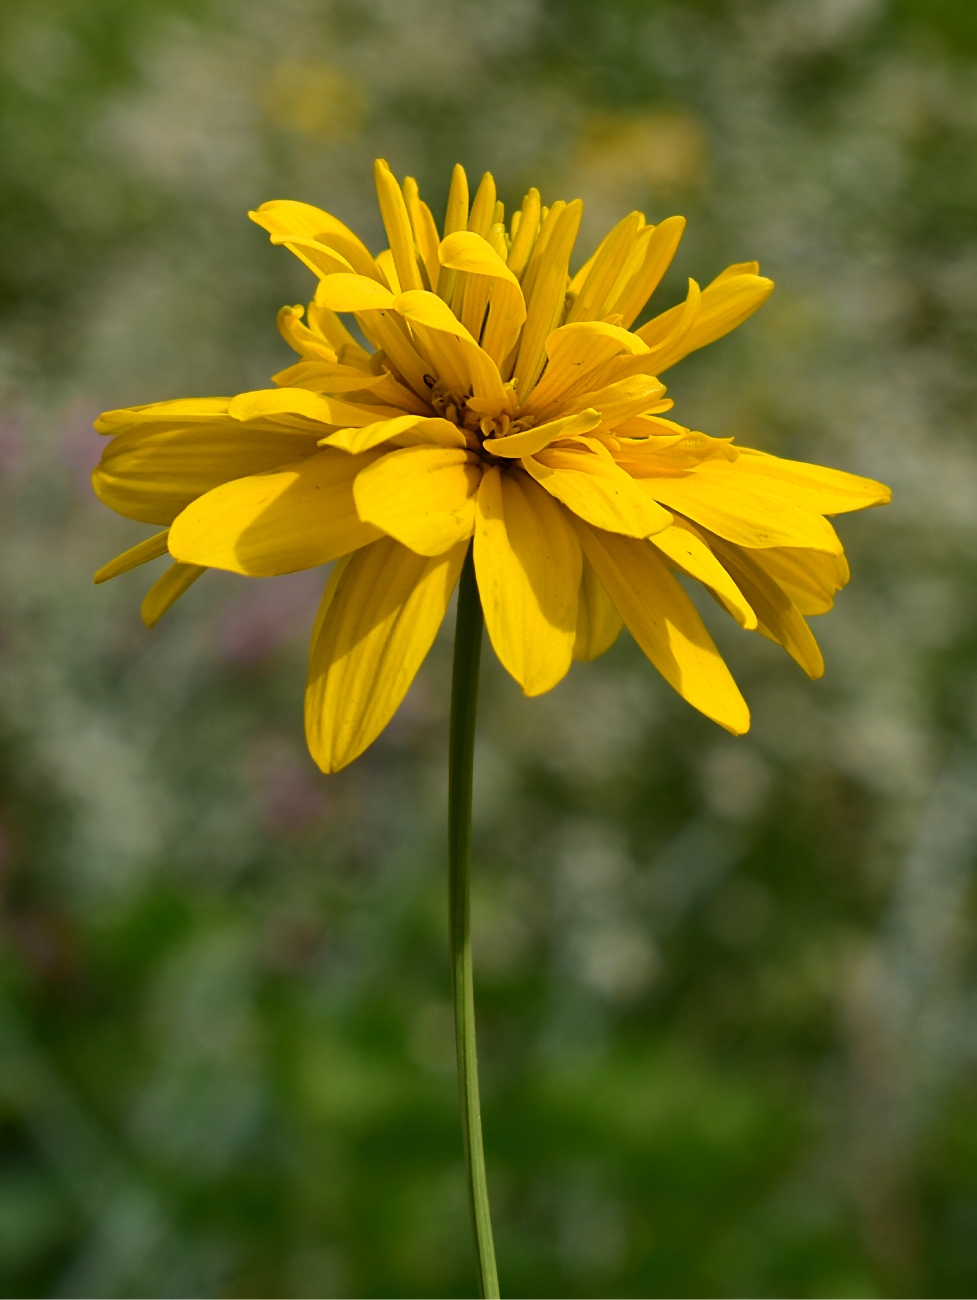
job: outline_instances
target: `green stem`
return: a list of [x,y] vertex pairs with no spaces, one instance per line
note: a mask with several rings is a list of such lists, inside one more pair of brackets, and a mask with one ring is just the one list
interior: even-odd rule
[[470,875],[473,762],[483,617],[470,547],[462,572],[459,586],[453,667],[449,751],[449,912],[452,982],[464,1153],[481,1297],[498,1298],[499,1292],[485,1170],[477,1066],[470,931]]

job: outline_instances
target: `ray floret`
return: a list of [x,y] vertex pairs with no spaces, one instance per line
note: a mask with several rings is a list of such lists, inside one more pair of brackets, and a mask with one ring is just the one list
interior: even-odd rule
[[249,215],[317,277],[309,304],[281,308],[277,326],[300,360],[274,377],[274,387],[227,398],[186,399],[106,412],[95,427],[111,439],[92,478],[99,498],[122,515],[164,528],[98,570],[97,583],[169,553],[172,563],[146,595],[142,617],[151,626],[208,567],[268,577],[334,562],[313,631],[305,714],[309,749],[323,771],[337,771],[369,746],[394,714],[437,633],[470,549],[489,640],[505,668],[531,697],[553,688],[572,666],[606,652],[625,625],[667,682],[697,709],[736,735],[750,726],[747,705],[678,577],[696,579],[741,626],[779,642],[810,677],[820,676],[824,664],[806,618],[827,611],[850,575],[830,516],[888,502],[889,489],[872,480],[743,448],[668,419],[663,372],[744,322],[774,289],[753,261],[730,266],[702,289],[691,279],[685,300],[633,329],[676,252],[685,224],[678,216],[650,225],[640,211],[626,215],[573,275],[571,265],[582,209],[580,201],[543,203],[533,188],[507,222],[489,173],[471,193],[463,168],[455,167],[441,231],[410,176],[401,183],[381,159],[374,174],[388,247],[374,255],[341,220],[313,206],[280,199]]

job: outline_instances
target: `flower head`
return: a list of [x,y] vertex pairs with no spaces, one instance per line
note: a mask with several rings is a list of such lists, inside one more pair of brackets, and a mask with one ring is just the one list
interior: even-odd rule
[[[335,561],[313,630],[305,725],[311,752],[324,771],[336,771],[362,753],[392,717],[435,638],[471,542],[485,622],[496,654],[529,696],[548,691],[580,660],[591,660],[611,647],[624,624],[661,674],[690,704],[736,735],[749,729],[748,708],[676,573],[698,579],[740,625],[778,641],[812,678],[822,674],[822,658],[804,616],[827,611],[849,575],[841,543],[826,516],[888,501],[887,487],[846,473],[775,457],[691,430],[665,416],[671,405],[659,376],[682,358],[734,329],[765,301],[773,287],[752,262],[729,267],[703,290],[691,279],[685,302],[631,330],[675,253],[685,222],[678,216],[650,226],[638,211],[624,217],[571,279],[569,269],[582,203],[544,205],[532,189],[507,226],[491,175],[484,176],[471,204],[464,170],[455,167],[442,235],[410,177],[401,187],[382,160],[375,165],[378,197],[390,247],[376,256],[337,218],[304,203],[274,200],[249,215],[319,277],[313,302],[280,311],[278,328],[302,360],[273,378],[278,387],[224,398],[178,400],[105,413],[95,427],[114,436],[92,478],[100,499],[123,515],[167,528],[99,570],[98,582],[169,551],[175,562],[148,592],[142,614],[149,626],[209,567],[268,577]],[[364,348],[342,322],[350,314],[370,348]]]

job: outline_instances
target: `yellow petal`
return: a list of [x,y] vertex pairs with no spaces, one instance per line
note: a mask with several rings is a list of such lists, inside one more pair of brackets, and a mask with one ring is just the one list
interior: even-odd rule
[[[467,229],[469,213],[469,193],[467,177],[463,168],[457,163],[454,168],[450,185],[443,231],[445,237],[456,231]],[[459,273],[441,266],[436,288],[437,295],[450,305],[452,300]]]
[[366,337],[384,352],[384,364],[392,367],[397,377],[402,379],[426,405],[433,379],[430,362],[421,355],[409,333],[405,322],[392,310],[366,310],[356,313],[355,318]]
[[570,438],[590,432],[601,423],[601,414],[595,410],[587,410],[581,413],[546,423],[521,432],[487,440],[484,445],[486,451],[497,456],[520,458],[533,455],[556,440]]
[[634,265],[626,265],[606,304],[606,314],[621,313],[623,327],[629,329],[658,285],[673,258],[685,228],[685,217],[673,216],[659,223],[641,245],[641,261]]
[[484,237],[470,231],[460,231],[449,235],[441,242],[438,253],[441,264],[456,270],[483,275],[502,280],[521,293],[518,279],[506,265]]
[[317,240],[300,237],[272,234],[271,239],[272,244],[286,247],[291,252],[318,276],[323,277],[338,273],[347,274],[355,274],[355,270],[349,261],[332,247]]
[[653,498],[729,541],[748,547],[794,546],[840,555],[842,546],[833,528],[823,517],[757,487],[755,478],[737,473],[738,461],[732,463],[713,459],[705,462],[692,472],[681,476],[663,476],[636,480]]
[[647,346],[634,334],[603,322],[579,322],[559,327],[551,332],[545,341],[548,364],[542,379],[520,407],[520,415],[556,414],[573,395],[603,387],[602,373],[611,361],[617,358],[630,358],[648,352]]
[[94,576],[94,584],[100,584],[134,568],[158,558],[167,553],[168,529],[145,540],[116,557],[97,571]]
[[737,471],[741,476],[748,475],[759,487],[808,510],[827,515],[834,515],[890,502],[892,489],[876,481],[826,467],[777,457],[748,448],[741,448]]
[[[738,265],[727,269],[702,291],[701,302],[694,328],[675,347],[660,357],[658,368],[660,374],[691,352],[709,344],[737,327],[766,301],[773,289],[773,282],[754,273],[743,273]],[[663,342],[673,330],[684,308],[684,303],[655,318],[636,332],[651,348]]]
[[816,641],[803,617],[783,590],[747,552],[716,538],[712,542],[717,554],[745,594],[756,612],[762,630],[783,646],[810,678],[817,679],[824,673],[824,663]]
[[558,200],[549,207],[544,206],[540,207],[540,228],[525,271],[521,279],[521,284],[527,304],[529,304],[535,284],[547,248],[559,223],[559,219],[568,206],[564,201]]
[[442,554],[457,543],[471,537],[475,515],[475,499],[481,474],[481,463],[473,453],[458,449],[417,446],[388,453],[360,473],[354,485],[354,496],[359,517],[385,532],[419,554],[432,556]]
[[334,772],[350,763],[372,743],[396,711],[438,632],[464,561],[468,543],[461,542],[445,555],[425,558],[385,537],[353,555],[328,595],[329,603],[312,650],[305,706],[306,734],[311,754],[323,772]]
[[583,557],[581,580],[578,603],[577,627],[573,650],[573,658],[582,662],[589,662],[606,652],[616,641],[623,627],[623,620],[608,595],[589,560]]
[[674,689],[694,707],[735,735],[744,734],[749,728],[749,709],[693,605],[650,543],[632,540],[576,523],[584,553],[639,646]]
[[423,284],[417,263],[417,254],[409,217],[401,188],[383,159],[375,161],[374,176],[381,213],[387,233],[400,287],[404,290],[422,289]]
[[[582,202],[575,200],[561,211],[555,221],[552,236],[545,242],[530,288],[524,277],[523,288],[527,296],[527,315],[513,372],[520,398],[523,402],[530,394],[539,377],[546,359],[545,344],[548,335],[561,324],[565,303],[567,268],[582,216]],[[527,269],[527,278],[533,270],[536,254]],[[544,228],[537,243],[537,249],[543,244]]]
[[276,318],[279,331],[286,342],[298,353],[305,358],[334,363],[336,359],[336,349],[327,339],[320,337],[301,321],[306,309],[299,304],[294,306],[285,306],[280,309]]
[[476,575],[488,633],[500,661],[530,697],[540,694],[555,686],[569,671],[575,637],[581,566],[580,546],[561,506],[518,469],[504,472],[492,467],[484,473],[479,489],[474,546]]
[[101,414],[96,420],[93,426],[98,433],[105,435],[122,433],[146,425],[159,425],[172,429],[198,423],[209,424],[226,415],[232,398],[218,397],[214,398],[177,399],[108,411]]
[[610,461],[588,453],[549,448],[521,462],[526,471],[550,493],[581,518],[596,526],[638,538],[647,537],[672,524],[672,516],[660,507],[648,510],[651,499],[632,478]]
[[301,388],[276,388],[239,394],[229,403],[228,414],[234,419],[244,422],[263,419],[281,422],[283,417],[298,416],[300,420],[334,426],[363,426],[384,418],[395,418],[402,413],[396,409],[377,404],[364,405],[329,397]]
[[332,396],[353,392],[371,392],[391,379],[390,373],[372,374],[357,366],[340,364],[333,360],[316,358],[303,360],[276,373],[272,378],[277,386],[289,388],[303,388],[313,392]]
[[376,262],[383,275],[387,287],[396,295],[402,290],[393,257],[392,251],[388,248],[377,255]]
[[585,393],[573,400],[571,405],[595,409],[600,413],[605,429],[612,429],[618,424],[634,416],[644,413],[655,404],[665,390],[664,385],[651,375],[636,375],[618,381],[601,390]]
[[355,456],[329,449],[301,462],[223,484],[191,503],[175,520],[170,532],[169,548],[175,559],[260,577],[271,576],[317,566],[379,538],[381,531],[358,518],[353,495],[355,475],[377,458],[377,451]]
[[520,281],[528,264],[539,230],[540,206],[540,195],[537,189],[531,188],[525,197],[520,211],[518,228],[513,230],[513,242],[507,258],[507,264]]
[[807,550],[790,548],[769,548],[751,552],[752,559],[765,570],[783,590],[802,615],[817,615],[828,611],[833,607],[835,593],[847,584],[850,574],[845,555],[835,556]]
[[[519,281],[500,256],[485,239],[471,232],[457,232],[445,238],[439,249],[439,258],[442,264],[452,269],[488,279],[487,294],[489,313],[482,338],[482,348],[500,365],[515,343],[526,317],[526,307]],[[482,326],[480,314],[476,328]]]
[[440,269],[438,250],[440,239],[435,221],[429,207],[420,197],[416,180],[411,177],[406,177],[403,186],[404,196],[416,245],[428,274],[428,283],[422,287],[432,289],[436,288]]
[[486,172],[481,180],[472,203],[468,224],[468,232],[473,232],[481,236],[485,236],[493,222],[496,203],[496,186],[492,173]]
[[316,436],[284,429],[274,432],[251,428],[227,417],[220,421],[211,417],[210,422],[186,426],[144,425],[117,436],[106,449],[92,477],[95,492],[104,503],[122,515],[148,523],[168,525],[190,502],[221,483],[281,466],[316,453]]
[[372,257],[366,247],[353,232],[335,217],[311,205],[289,200],[275,200],[263,204],[255,211],[249,213],[249,217],[276,238],[292,236],[316,241],[334,249],[349,262],[357,274],[379,280],[380,276]]
[[[319,446],[333,446],[351,453],[358,453],[398,438],[397,446],[431,444],[446,447],[466,448],[466,440],[460,429],[449,421],[439,417],[422,417],[408,415],[356,428],[341,429],[321,439]],[[404,442],[404,436],[408,434],[416,435]]]
[[701,536],[685,521],[677,519],[674,525],[654,535],[651,541],[664,555],[684,572],[707,586],[742,627],[749,630],[756,629],[757,617],[745,597]]
[[319,335],[336,350],[338,359],[345,364],[354,364],[369,368],[371,356],[352,335],[335,312],[313,301],[308,306],[307,318],[309,330],[314,334]]
[[[606,313],[604,306],[639,232],[644,225],[643,215],[636,211],[623,218],[605,238],[593,259],[587,274],[582,280],[567,316],[567,322],[588,321],[602,318]],[[577,286],[571,284],[571,290]]]
[[141,605],[141,618],[146,628],[152,628],[164,614],[207,569],[191,564],[173,563],[161,576],[148,591]]
[[321,281],[316,293],[316,300],[318,304],[338,313],[345,313],[388,309],[393,306],[394,296],[387,287],[377,281],[360,275],[348,274],[334,274],[326,277]]
[[435,360],[459,380],[465,391],[471,390],[475,398],[501,411],[506,405],[506,394],[497,365],[437,295],[421,291],[400,294],[395,302],[396,309],[415,329]]
[[304,360],[274,375],[273,380],[278,385],[291,388],[305,388],[312,392],[333,397],[339,394],[349,394],[348,399],[356,405],[369,404],[392,407],[402,412],[425,416],[431,415],[431,408],[388,370],[373,374],[353,365],[332,364],[322,360]]

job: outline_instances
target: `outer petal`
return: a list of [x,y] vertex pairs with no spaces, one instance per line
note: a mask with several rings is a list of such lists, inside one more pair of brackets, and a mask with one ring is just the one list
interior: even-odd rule
[[355,456],[329,448],[306,460],[221,485],[190,504],[173,523],[169,539],[170,552],[176,559],[255,576],[270,576],[318,566],[378,539],[381,531],[357,517],[352,488],[357,474],[378,457],[376,451]]
[[505,472],[493,467],[484,473],[478,492],[474,547],[476,573],[488,633],[499,659],[530,697],[540,694],[555,686],[569,670],[576,631],[578,594],[581,572],[581,549],[562,507],[519,469]]
[[[658,372],[662,373],[690,353],[718,339],[738,326],[764,303],[774,288],[773,282],[757,274],[757,263],[731,265],[703,290],[697,318],[691,331],[676,341],[676,346],[662,355],[658,363]],[[671,334],[684,308],[683,303],[649,321],[636,333],[653,349]]]
[[388,453],[360,473],[353,488],[358,516],[421,555],[436,556],[471,536],[475,517],[475,498],[481,476],[481,465],[475,455],[462,449],[416,446]]
[[168,529],[139,543],[116,557],[98,570],[94,576],[94,583],[99,584],[161,556],[167,553]]
[[154,524],[168,524],[194,499],[229,480],[265,471],[316,453],[316,435],[287,430],[271,431],[241,425],[236,419],[211,419],[206,423],[186,425],[145,425],[119,435],[109,444],[91,478],[95,492],[104,503],[124,516]]
[[162,425],[169,429],[187,426],[194,423],[210,423],[227,414],[232,398],[224,397],[206,398],[174,399],[104,412],[96,419],[93,426],[98,433],[105,435],[122,433],[143,425]]
[[672,516],[660,507],[648,510],[651,498],[633,479],[611,461],[592,454],[556,449],[548,449],[522,461],[523,466],[546,490],[583,519],[598,527],[640,538],[649,536],[672,524]]
[[713,544],[724,565],[734,577],[755,610],[759,621],[758,629],[783,646],[810,678],[817,679],[823,674],[824,664],[818,645],[805,620],[788,596],[752,557],[750,553],[715,538]]
[[326,276],[320,283],[316,293],[316,304],[338,313],[344,313],[390,309],[394,301],[394,297],[386,286],[364,276],[344,273]]
[[459,448],[464,449],[467,445],[464,436],[458,427],[444,418],[412,415],[406,415],[354,428],[342,428],[320,440],[320,445],[333,446],[352,453],[365,451],[396,438],[413,435],[409,442]]
[[600,656],[614,644],[623,626],[623,621],[589,561],[584,556],[579,595],[577,625],[573,656],[577,661],[588,662]]
[[770,548],[752,551],[751,558],[769,574],[795,605],[802,615],[816,615],[829,611],[833,605],[835,593],[847,584],[851,574],[844,556],[831,556],[818,552],[789,548]]
[[773,492],[759,488],[753,475],[738,473],[739,462],[711,459],[686,475],[643,477],[638,482],[651,497],[722,537],[745,547],[789,546],[810,548],[832,554],[841,554],[842,546],[833,528],[820,514],[801,508]]
[[[289,236],[316,241],[339,252],[358,274],[379,279],[377,268],[367,249],[353,232],[335,217],[311,205],[291,200],[273,200],[263,204],[255,211],[249,213],[250,218],[269,232],[274,242],[287,242]],[[322,273],[315,257],[305,247],[292,250],[315,271]]]
[[461,570],[468,544],[462,542],[440,557],[422,557],[391,539],[383,538],[353,555],[335,584],[326,589],[329,604],[312,649],[305,707],[306,735],[312,756],[324,772],[334,772],[351,762],[370,745],[394,714],[435,638]]
[[742,476],[749,475],[762,490],[768,491],[805,509],[827,515],[843,513],[890,502],[892,490],[881,483],[832,468],[781,458],[748,448],[741,448],[736,471]]
[[651,540],[658,549],[687,574],[707,586],[742,627],[751,631],[757,627],[757,617],[741,591],[698,533],[684,521],[677,520],[675,525],[655,535]]
[[749,728],[749,709],[692,603],[650,543],[634,541],[577,523],[576,527],[585,554],[638,644],[673,688],[694,707],[734,734],[744,734]]
[[141,615],[144,625],[148,628],[153,628],[162,616],[189,588],[206,571],[205,567],[189,564],[173,563],[161,576],[148,591],[141,606]]
[[328,426],[363,426],[382,419],[396,418],[402,414],[400,410],[380,404],[368,405],[324,396],[304,388],[289,388],[285,387],[238,394],[229,404],[228,414],[239,421],[249,421],[263,418],[278,421],[294,418]]

